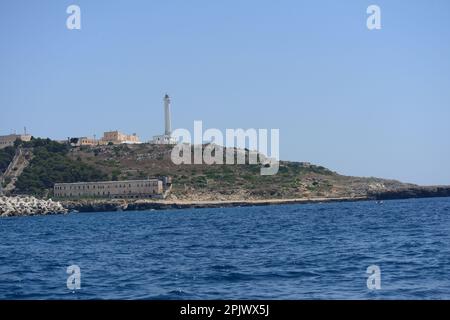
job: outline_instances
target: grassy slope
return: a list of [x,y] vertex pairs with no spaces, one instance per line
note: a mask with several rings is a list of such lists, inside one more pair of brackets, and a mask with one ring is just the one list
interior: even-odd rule
[[[406,185],[396,181],[373,178],[363,178],[342,176],[322,167],[296,162],[281,162],[278,174],[273,176],[260,176],[260,165],[174,165],[170,159],[171,147],[162,145],[151,145],[147,144],[73,148],[45,139],[36,139],[29,143],[22,143],[22,148],[30,148],[33,152],[33,157],[29,166],[20,177],[16,184],[16,193],[42,195],[50,194],[54,183],[65,182],[140,179],[158,176],[169,175],[173,177],[173,186],[172,199],[195,200],[232,200],[319,197],[364,196],[370,190],[396,189]],[[14,154],[16,148],[0,149],[0,168],[6,168]]]
[[170,159],[170,146],[142,144],[144,145],[128,145],[74,148],[69,151],[68,156],[71,160],[80,162],[105,174],[110,179],[140,179],[157,176],[168,175],[173,177],[173,186],[172,199],[201,200],[229,200],[322,197],[363,196],[370,190],[377,190],[394,189],[406,185],[396,181],[373,178],[362,178],[342,176],[322,167],[295,162],[281,162],[278,174],[273,176],[260,176],[260,165],[174,165]]

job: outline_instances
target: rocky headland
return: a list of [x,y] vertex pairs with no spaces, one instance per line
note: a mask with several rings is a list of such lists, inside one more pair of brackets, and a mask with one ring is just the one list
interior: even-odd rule
[[[22,151],[16,147],[7,147],[0,151],[0,193],[2,185],[8,197],[0,197],[0,216],[36,215],[71,212],[100,212],[194,208],[205,208],[331,202],[344,201],[380,200],[433,197],[450,197],[450,186],[422,186],[383,178],[345,176],[324,167],[305,162],[280,161],[278,174],[270,176],[261,175],[262,164],[229,165],[223,164],[175,165],[171,160],[171,146],[154,144],[89,146],[75,147],[47,139],[35,139],[21,145]],[[76,182],[138,180],[169,175],[173,180],[170,194],[165,200],[145,199],[115,199],[103,198],[69,199],[65,198],[55,199],[53,189],[55,183]],[[45,200],[50,198],[60,201]],[[243,150],[232,150],[237,153]]]

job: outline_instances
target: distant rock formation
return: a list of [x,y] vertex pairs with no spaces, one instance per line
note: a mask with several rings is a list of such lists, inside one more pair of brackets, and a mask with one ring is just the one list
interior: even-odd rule
[[34,197],[29,196],[19,197],[10,197],[2,196],[0,199],[0,216],[4,217],[13,216],[20,216],[41,215],[63,213],[67,213],[67,209],[64,208],[60,202],[56,202],[51,200],[44,200],[38,199]]
[[369,192],[369,197],[379,200],[403,199],[416,198],[442,197],[450,197],[450,186],[411,186],[409,187],[405,187],[392,190],[388,190],[373,192]]

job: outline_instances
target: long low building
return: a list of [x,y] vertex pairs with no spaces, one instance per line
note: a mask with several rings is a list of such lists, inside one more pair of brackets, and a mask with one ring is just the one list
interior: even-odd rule
[[54,186],[54,196],[60,198],[84,198],[82,197],[92,198],[162,198],[164,193],[163,181],[156,179],[148,179],[146,180],[111,181],[95,182],[61,183],[56,183]]

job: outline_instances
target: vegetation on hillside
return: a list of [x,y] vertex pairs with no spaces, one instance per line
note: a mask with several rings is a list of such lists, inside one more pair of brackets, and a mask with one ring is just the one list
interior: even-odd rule
[[73,148],[69,153],[71,159],[77,159],[107,173],[109,177],[115,180],[136,179],[142,179],[167,175],[173,177],[173,186],[171,197],[175,199],[217,200],[222,199],[259,199],[348,196],[352,194],[361,195],[366,193],[371,182],[376,183],[380,181],[386,184],[386,180],[378,179],[372,182],[368,179],[342,176],[324,167],[302,162],[293,162],[281,161],[278,173],[272,176],[261,176],[261,164],[246,164],[240,165],[216,164],[212,165],[200,164],[189,164],[175,165],[170,158],[172,146],[163,145],[140,144],[142,145],[122,145]]
[[14,157],[15,153],[15,148],[13,147],[7,147],[3,149],[0,149],[0,174],[4,173],[7,168]]
[[16,193],[25,193],[29,194],[42,195],[48,190],[52,190],[55,183],[89,181],[99,181],[108,179],[106,175],[94,167],[80,161],[74,160],[67,156],[70,146],[66,144],[62,144],[48,139],[33,139],[29,142],[24,142],[20,143],[21,148],[32,148],[33,157],[29,165],[24,171],[16,183]]
[[[170,160],[172,146],[147,144],[135,145],[110,145],[73,147],[46,139],[33,139],[26,143],[17,143],[15,147],[30,148],[33,154],[30,164],[18,179],[15,192],[39,195],[46,195],[48,191],[53,189],[54,183],[67,182],[146,179],[152,177],[171,176],[173,180],[172,199],[198,200],[229,200],[291,198],[361,196],[366,195],[369,191],[400,187],[405,185],[397,181],[373,178],[363,178],[342,176],[324,167],[302,162],[293,162],[281,161],[278,173],[272,176],[261,176],[261,164],[244,164],[240,165],[216,164],[212,165],[200,164],[188,164],[176,165]],[[14,148],[0,153],[0,158],[5,164],[14,152]]]

